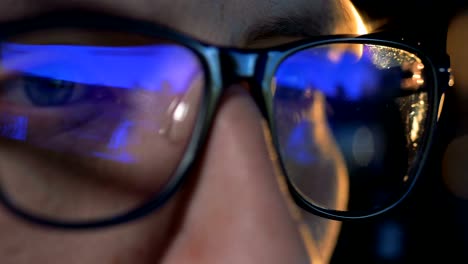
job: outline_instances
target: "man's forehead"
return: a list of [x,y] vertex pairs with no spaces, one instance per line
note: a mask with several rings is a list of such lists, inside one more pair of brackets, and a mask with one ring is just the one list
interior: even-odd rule
[[171,0],[70,0],[66,1],[56,0],[0,0],[0,20],[6,20],[19,19],[23,17],[56,10],[77,8],[116,14],[151,21],[165,25],[200,39],[217,44],[230,45],[241,45],[250,39],[267,37],[277,34],[292,36],[297,35],[311,35],[341,33],[357,33],[355,19],[350,11],[350,4],[347,0],[339,1],[311,0]]

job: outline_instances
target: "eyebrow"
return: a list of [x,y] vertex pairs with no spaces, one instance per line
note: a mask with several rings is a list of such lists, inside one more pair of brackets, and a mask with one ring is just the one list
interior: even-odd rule
[[[277,36],[292,37],[310,37],[322,35],[329,35],[333,34],[336,28],[344,25],[353,24],[352,17],[347,9],[340,5],[334,7],[331,3],[318,12],[314,12],[306,9],[292,14],[267,18],[256,22],[248,28],[246,36],[246,42],[251,43],[260,40],[268,39]],[[339,8],[344,12],[340,13]]]
[[309,19],[305,19],[302,17],[295,17],[289,16],[287,17],[277,17],[262,21],[258,22],[250,27],[248,31],[246,40],[248,43],[277,36],[296,37],[304,37],[322,35],[323,33],[322,27],[321,23],[314,22],[310,23]]

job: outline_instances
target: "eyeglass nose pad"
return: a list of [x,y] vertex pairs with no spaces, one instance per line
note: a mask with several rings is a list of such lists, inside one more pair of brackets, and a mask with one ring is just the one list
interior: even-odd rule
[[192,132],[195,120],[197,116],[200,104],[204,83],[203,77],[201,74],[197,74],[187,86],[187,89],[181,94],[175,97],[170,104],[161,122],[161,126],[158,133],[169,140],[169,142],[176,144],[184,142]]

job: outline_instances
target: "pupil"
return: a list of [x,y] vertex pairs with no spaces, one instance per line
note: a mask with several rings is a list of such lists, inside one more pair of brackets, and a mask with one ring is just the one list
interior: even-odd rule
[[53,79],[36,77],[30,77],[25,78],[25,86],[26,94],[33,104],[40,106],[59,106],[69,102],[73,92],[74,83],[71,82]]

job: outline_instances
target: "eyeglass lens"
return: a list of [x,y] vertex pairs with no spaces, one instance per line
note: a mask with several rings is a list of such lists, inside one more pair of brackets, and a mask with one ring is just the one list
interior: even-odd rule
[[[293,54],[280,63],[271,87],[274,94],[274,116],[280,155],[287,174],[298,192],[312,203],[325,209],[344,211],[369,211],[382,209],[402,197],[412,180],[414,167],[422,146],[425,134],[428,111],[428,98],[427,87],[432,81],[426,77],[423,63],[415,54],[399,49],[380,45],[358,44],[329,44],[306,49]],[[348,204],[329,199],[329,192],[349,192],[350,199]]]
[[38,216],[63,221],[92,221],[125,213],[141,205],[158,195],[169,182],[183,155],[191,137],[204,86],[204,72],[198,57],[186,47],[166,40],[131,35],[127,33],[56,30],[26,34],[0,43],[0,79],[1,83],[0,102],[0,177],[2,190],[9,201],[20,209]]

